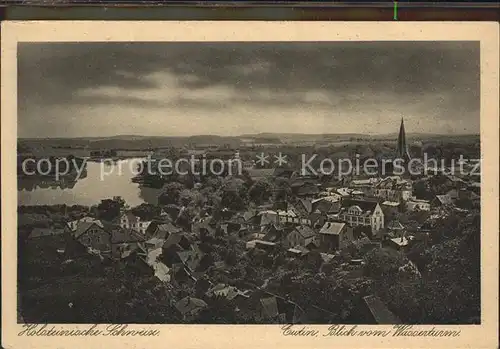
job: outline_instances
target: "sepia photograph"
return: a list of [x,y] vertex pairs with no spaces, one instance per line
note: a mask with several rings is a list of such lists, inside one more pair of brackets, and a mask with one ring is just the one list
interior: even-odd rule
[[[15,264],[18,336],[61,335],[53,324],[111,324],[98,333],[125,336],[134,324],[147,331],[149,325],[276,325],[278,336],[333,336],[460,337],[460,325],[484,325],[484,250],[485,242],[484,199],[485,142],[481,131],[488,119],[482,118],[482,47],[479,40],[303,40],[298,39],[268,41],[258,37],[253,40],[194,40],[20,41],[16,43],[17,118],[13,118],[16,162],[16,211],[17,260]],[[390,325],[386,333],[383,326],[363,333],[361,325]],[[489,199],[499,201],[490,184]],[[318,335],[314,325],[327,325]]]
[[[77,43],[20,43],[18,73],[18,252],[20,316],[30,323],[259,323],[480,323],[480,233],[479,42],[337,42]],[[419,166],[397,168],[396,159]]]

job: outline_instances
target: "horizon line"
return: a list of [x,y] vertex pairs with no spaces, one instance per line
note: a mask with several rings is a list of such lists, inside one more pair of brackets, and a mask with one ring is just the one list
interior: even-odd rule
[[[93,139],[106,138],[129,137],[154,138],[179,138],[200,137],[207,136],[225,138],[230,138],[249,137],[263,135],[283,135],[306,136],[331,136],[329,135],[345,136],[354,135],[370,137],[391,136],[397,136],[399,132],[383,133],[306,133],[282,132],[284,133],[272,132],[260,132],[258,133],[252,133],[236,135],[204,134],[180,135],[155,135],[133,134],[120,134],[100,136],[89,136],[67,137],[17,137],[18,140],[34,139],[39,140],[47,140],[64,139],[68,140],[73,139]],[[459,136],[480,136],[480,132],[462,133],[442,133],[420,132],[407,132],[406,135],[446,136],[444,137]]]

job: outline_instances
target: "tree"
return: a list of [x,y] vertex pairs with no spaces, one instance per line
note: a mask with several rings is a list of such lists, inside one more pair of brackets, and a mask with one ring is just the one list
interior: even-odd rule
[[250,188],[248,194],[250,200],[258,205],[262,204],[267,201],[272,197],[273,191],[273,186],[271,182],[267,179],[261,179],[253,184]]
[[97,207],[98,218],[107,221],[111,221],[119,217],[121,210],[125,208],[125,202],[122,198],[117,196],[112,199],[107,199],[101,200],[101,203]]
[[276,202],[280,201],[284,201],[292,195],[292,191],[290,186],[287,180],[283,178],[276,178],[275,182],[274,193],[274,201]]
[[159,216],[160,212],[161,211],[159,207],[151,204],[144,203],[131,209],[132,213],[136,216],[140,217],[142,221],[143,220],[151,220],[155,217]]
[[375,248],[368,252],[364,258],[365,266],[365,273],[369,276],[373,277],[377,279],[390,278],[392,279],[398,272],[399,268],[406,264],[408,260],[402,253],[389,248]]
[[311,251],[308,255],[306,265],[311,271],[316,272],[318,271],[321,266],[323,262],[323,260],[319,252],[315,251]]
[[162,191],[158,198],[158,203],[162,205],[173,204],[178,204],[179,199],[181,191],[185,188],[184,187],[181,183],[177,182],[170,182],[164,186]]
[[179,205],[184,206],[192,205],[196,207],[200,207],[203,206],[204,201],[204,197],[203,196],[199,191],[190,189],[183,189],[179,194]]
[[221,190],[222,190],[221,205],[224,207],[229,208],[235,210],[243,210],[246,206],[247,188],[245,183],[243,180],[235,178],[231,178],[224,181]]

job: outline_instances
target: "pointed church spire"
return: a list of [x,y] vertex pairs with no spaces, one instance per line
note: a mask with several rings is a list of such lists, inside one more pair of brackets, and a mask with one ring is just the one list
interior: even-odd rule
[[406,160],[410,160],[410,157],[407,146],[406,139],[404,124],[404,122],[403,118],[401,118],[401,122],[398,139],[398,150],[397,148],[399,158]]

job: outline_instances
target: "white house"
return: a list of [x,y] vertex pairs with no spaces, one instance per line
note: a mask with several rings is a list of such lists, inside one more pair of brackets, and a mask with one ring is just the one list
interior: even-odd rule
[[128,211],[129,212],[124,212],[120,217],[120,221],[119,225],[123,228],[127,229],[131,229],[141,233],[141,234],[145,235],[147,229],[151,223],[151,221],[142,221],[139,217]]
[[351,199],[344,199],[342,202],[342,209],[338,217],[352,226],[365,226],[369,227],[372,234],[374,235],[382,229],[384,228],[384,214],[378,202],[374,201]]

